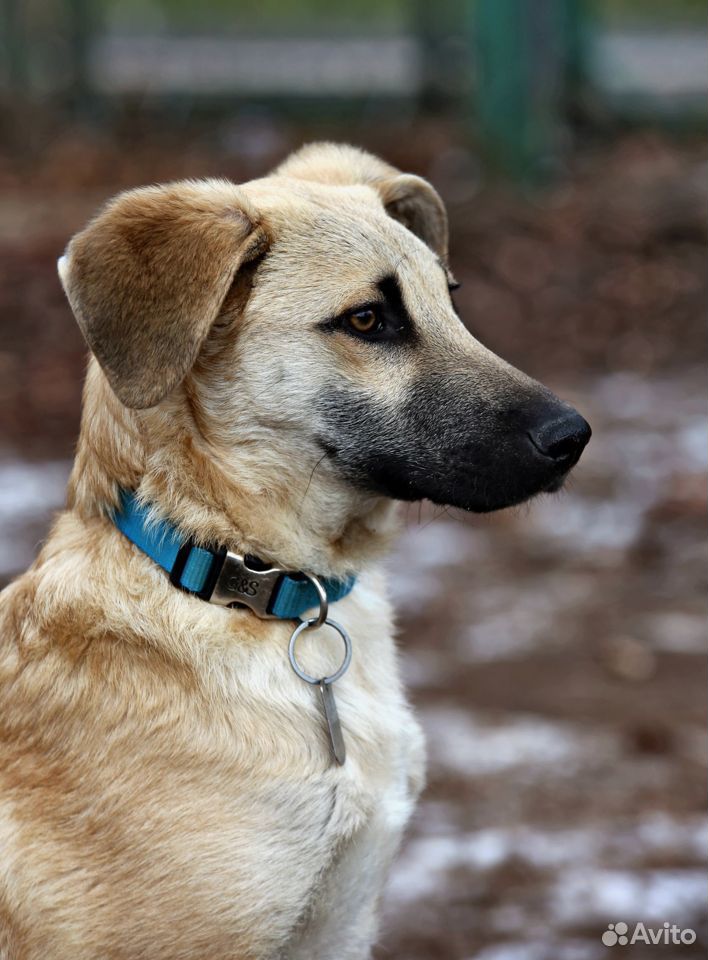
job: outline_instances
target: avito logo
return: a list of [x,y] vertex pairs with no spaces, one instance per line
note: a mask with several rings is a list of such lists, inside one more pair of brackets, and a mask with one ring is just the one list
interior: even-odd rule
[[677,925],[664,922],[663,926],[658,928],[647,927],[641,922],[637,923],[630,936],[628,924],[622,921],[609,923],[607,930],[602,934],[601,941],[606,946],[625,945],[629,944],[642,943],[649,945],[681,945],[689,945],[694,943],[697,936],[695,931],[690,928],[681,928]]

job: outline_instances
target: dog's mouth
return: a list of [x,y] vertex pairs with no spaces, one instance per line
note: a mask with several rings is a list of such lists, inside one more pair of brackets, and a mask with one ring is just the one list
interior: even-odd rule
[[539,493],[546,493],[550,494],[558,492],[562,489],[568,476],[569,476],[570,470],[553,480],[540,489]]
[[346,420],[343,414],[330,420],[330,429],[320,439],[321,448],[336,468],[350,483],[369,492],[403,501],[429,500],[436,504],[482,513],[489,512],[520,504],[538,494],[558,492],[579,459],[591,435],[590,427],[575,410],[545,395],[543,404],[481,418],[477,413],[472,422],[483,423],[484,428],[466,435],[459,416],[451,417],[449,408],[438,417],[401,416],[399,422],[377,419],[370,409],[357,408],[356,401],[348,397]]
[[[364,457],[355,463],[331,442],[323,441],[321,445],[325,454],[349,482],[368,492],[403,501],[429,500],[437,505],[455,507],[471,512],[485,513],[517,505],[539,494],[552,494],[561,490],[577,458],[572,465],[555,466],[533,463],[522,464],[517,457],[503,464],[487,463],[480,466],[480,458],[475,456],[475,463],[468,463],[458,457],[442,457],[435,463],[429,460],[429,469],[423,469],[419,460],[404,461],[383,452]],[[447,461],[446,468],[441,468],[440,461]]]

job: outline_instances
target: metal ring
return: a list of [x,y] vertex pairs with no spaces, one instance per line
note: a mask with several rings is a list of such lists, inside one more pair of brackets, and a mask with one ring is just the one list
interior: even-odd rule
[[318,595],[319,603],[319,611],[314,626],[320,627],[327,622],[328,610],[328,600],[326,591],[323,585],[317,576],[303,571],[303,575],[312,583]]
[[290,663],[295,673],[303,680],[312,685],[317,685],[321,683],[330,684],[342,677],[350,665],[352,654],[352,648],[351,641],[347,632],[340,624],[330,619],[325,620],[325,624],[334,629],[340,636],[344,644],[345,652],[344,658],[339,668],[331,675],[321,678],[316,678],[306,673],[300,668],[295,655],[295,648],[298,637],[305,631],[319,626],[316,617],[301,622],[294,630],[290,639],[288,652]]

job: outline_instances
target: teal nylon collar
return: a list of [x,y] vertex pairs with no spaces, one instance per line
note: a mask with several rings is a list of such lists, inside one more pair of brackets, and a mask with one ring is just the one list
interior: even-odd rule
[[[134,493],[122,491],[120,507],[113,514],[115,525],[127,538],[167,572],[173,585],[206,601],[226,606],[245,605],[260,617],[291,620],[300,618],[305,611],[319,606],[320,600],[316,587],[304,574],[266,566],[255,558],[236,555],[223,548],[211,549],[197,546],[190,540],[183,542],[175,527],[166,520],[149,519],[150,508],[138,502]],[[344,579],[318,577],[330,604],[346,596],[353,588],[356,578],[352,576]]]

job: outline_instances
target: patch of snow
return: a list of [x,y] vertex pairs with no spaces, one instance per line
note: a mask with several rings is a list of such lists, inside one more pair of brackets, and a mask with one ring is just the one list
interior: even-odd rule
[[601,944],[597,946],[586,941],[566,941],[561,943],[537,940],[525,940],[521,941],[506,941],[491,945],[483,949],[467,960],[599,960],[606,957],[606,949]]
[[533,944],[527,941],[516,942],[508,941],[486,947],[470,960],[547,960],[547,947],[542,944]]
[[475,595],[475,609],[471,613],[472,624],[462,636],[457,652],[461,659],[471,662],[488,661],[523,655],[538,649],[547,637],[556,637],[558,616],[565,611],[572,613],[577,610],[593,589],[593,582],[586,577],[559,571],[555,576],[509,583],[501,587],[491,587]]
[[708,469],[708,448],[707,425],[704,417],[696,418],[681,428],[677,435],[678,445],[688,464],[697,472],[702,472]]
[[690,922],[703,912],[706,898],[706,878],[704,869],[613,870],[577,865],[562,870],[557,878],[549,899],[559,921],[565,924],[586,923],[593,920],[620,918],[627,921],[658,922],[662,923],[668,919],[672,923]]
[[[695,858],[703,863],[708,855],[708,820],[700,815],[682,821],[665,814],[651,814],[628,826],[603,823],[581,828],[555,830],[524,826],[489,828],[473,832],[457,832],[437,814],[432,824],[424,824],[429,833],[410,839],[394,866],[386,895],[394,903],[412,903],[447,897],[453,874],[465,869],[481,874],[513,858],[549,873],[550,890],[546,897],[556,920],[561,926],[616,917],[647,921],[671,919],[672,923],[692,918],[705,900],[705,878],[698,868],[646,870],[639,865],[645,856],[660,853]],[[507,931],[516,924],[506,917]]]
[[395,604],[413,613],[423,610],[433,599],[444,592],[444,569],[470,560],[479,550],[480,539],[475,538],[464,524],[440,520],[423,522],[420,526],[407,527],[402,533],[386,563],[392,598]]
[[459,709],[436,707],[423,710],[420,716],[430,748],[431,767],[462,774],[466,777],[482,776],[499,773],[520,766],[531,766],[541,774],[544,767],[562,765],[564,771],[571,772],[587,761],[589,754],[599,752],[614,754],[619,748],[614,738],[604,738],[596,733],[587,737],[574,727],[529,717],[498,720],[493,724],[482,723],[470,713]]
[[68,475],[72,464],[62,461],[35,463],[10,460],[0,462],[0,575],[14,574],[23,569],[32,561],[36,547],[36,542],[28,531],[28,524],[48,522],[51,514],[63,505]]
[[0,462],[0,523],[11,522],[31,518],[40,517],[63,502],[66,485],[71,464],[63,461],[51,461],[36,464],[18,461]]
[[671,652],[692,653],[705,653],[707,647],[705,625],[705,618],[696,614],[675,611],[653,614],[647,621],[647,634],[653,646],[658,649]]
[[575,495],[569,495],[563,498],[553,500],[545,499],[540,501],[529,514],[527,522],[532,531],[546,538],[570,545],[575,552],[598,549],[624,551],[634,543],[641,529],[646,506],[640,502],[624,502],[608,500],[595,500]]

